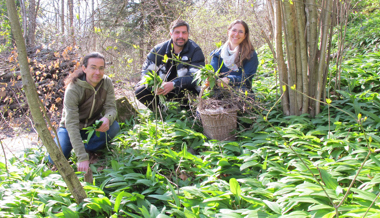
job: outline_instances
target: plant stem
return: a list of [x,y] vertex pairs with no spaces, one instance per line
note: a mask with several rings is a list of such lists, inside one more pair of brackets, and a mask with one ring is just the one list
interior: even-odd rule
[[363,216],[363,218],[366,216],[370,209],[376,201],[380,195],[380,191],[374,200],[368,208],[366,212]]
[[160,173],[156,170],[154,170],[156,173],[157,174],[161,176],[162,176],[167,179],[167,181],[171,183],[171,184],[176,186],[178,190],[178,188],[179,188],[177,184],[171,181],[164,175]]
[[5,161],[5,165],[7,173],[8,181],[10,186],[9,174],[9,171],[7,165],[7,160],[5,151],[2,141],[2,139],[0,139],[0,143],[3,150]]
[[[178,166],[175,172],[176,172],[176,176],[177,184],[179,183],[178,177],[178,173],[181,163],[181,162],[183,158],[182,156],[179,162]],[[177,186],[177,193],[179,196],[179,185],[175,185]]]
[[368,159],[371,153],[371,151],[369,151],[365,159],[358,170],[358,171],[355,176],[350,185],[347,191],[346,192],[346,193],[342,200],[336,207],[337,208],[339,208],[343,203],[347,197],[349,193],[349,192],[353,185],[357,177],[364,165]]

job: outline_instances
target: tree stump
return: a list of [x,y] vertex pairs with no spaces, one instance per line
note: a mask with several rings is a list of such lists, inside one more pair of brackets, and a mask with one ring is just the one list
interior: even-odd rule
[[120,124],[121,122],[123,123],[127,120],[129,120],[132,116],[137,114],[138,113],[137,111],[132,105],[129,101],[127,97],[123,97],[116,100],[116,104],[118,115],[117,120]]

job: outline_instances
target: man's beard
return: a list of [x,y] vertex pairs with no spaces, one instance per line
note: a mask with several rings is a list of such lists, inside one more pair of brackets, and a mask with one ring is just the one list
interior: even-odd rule
[[[178,39],[175,41],[174,42],[175,45],[179,47],[184,47],[184,46],[187,42],[185,39],[181,38]],[[183,40],[183,44],[181,45],[176,42],[179,40],[181,40],[179,39]]]

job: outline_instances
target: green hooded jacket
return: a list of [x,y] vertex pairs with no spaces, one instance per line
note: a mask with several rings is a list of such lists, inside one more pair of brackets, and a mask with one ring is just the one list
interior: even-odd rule
[[108,76],[104,75],[103,78],[96,87],[91,86],[86,80],[85,74],[83,77],[79,78],[74,82],[70,83],[65,90],[64,100],[64,104],[60,126],[66,128],[68,132],[70,140],[79,162],[89,160],[88,154],[87,154],[79,131],[84,128],[92,125],[95,121],[104,117],[108,118],[110,126],[115,121],[117,114],[114,89],[112,81]]

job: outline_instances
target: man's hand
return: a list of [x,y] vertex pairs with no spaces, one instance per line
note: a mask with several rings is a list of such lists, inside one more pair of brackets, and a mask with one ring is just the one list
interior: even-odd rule
[[[221,78],[217,80],[217,84],[219,87],[226,88],[228,87],[229,79],[226,77],[222,78]],[[223,87],[222,85],[223,82]]]
[[87,172],[87,171],[89,167],[89,160],[85,160],[87,161],[83,161],[79,163],[78,164],[78,171],[82,171]]
[[174,83],[172,82],[163,82],[161,86],[161,88],[159,88],[156,90],[156,94],[159,95],[165,95],[172,91],[174,88]]
[[98,129],[95,130],[100,132],[104,132],[108,131],[110,126],[108,118],[104,117],[99,120],[104,122],[102,124]]

